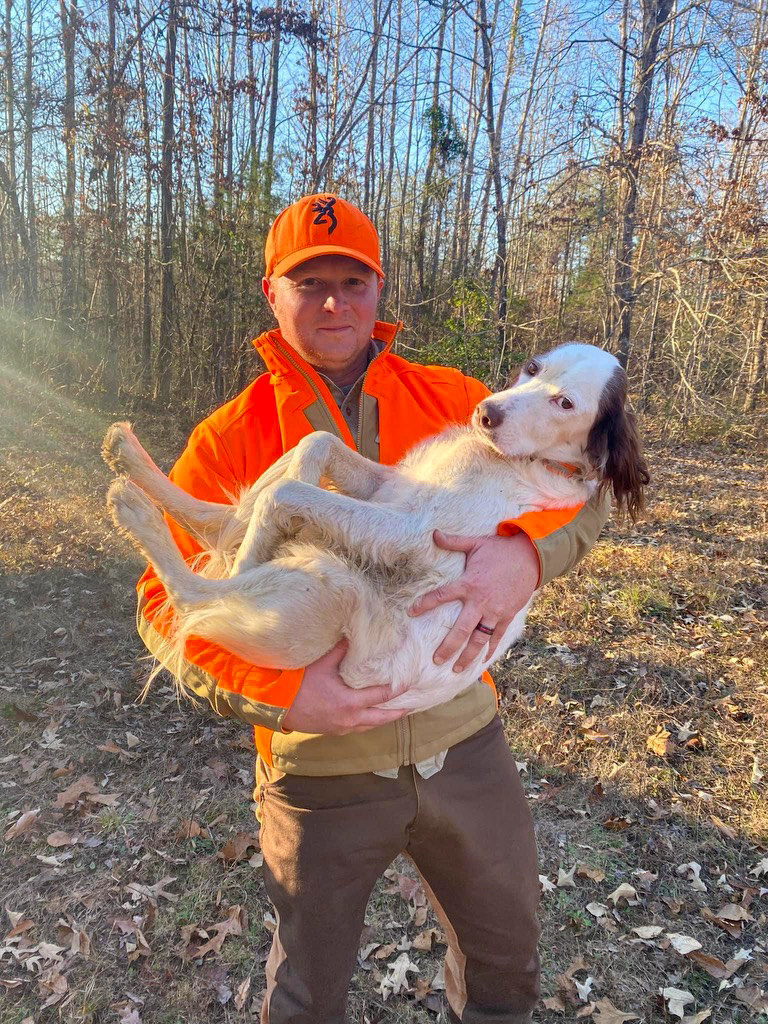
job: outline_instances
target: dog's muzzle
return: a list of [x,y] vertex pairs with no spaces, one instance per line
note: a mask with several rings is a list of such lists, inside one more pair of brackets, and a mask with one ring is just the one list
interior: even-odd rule
[[500,426],[503,421],[504,417],[502,410],[489,399],[485,399],[476,408],[473,417],[474,424],[484,430],[489,432]]

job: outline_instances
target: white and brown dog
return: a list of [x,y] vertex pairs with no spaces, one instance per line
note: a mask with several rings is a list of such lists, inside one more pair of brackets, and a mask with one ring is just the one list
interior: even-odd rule
[[[480,402],[468,427],[450,428],[417,446],[393,467],[371,463],[329,433],[314,432],[278,461],[232,506],[199,501],[178,488],[158,469],[125,423],[114,424],[104,440],[104,458],[122,477],[111,485],[107,500],[115,521],[153,564],[179,620],[167,666],[180,678],[185,637],[202,636],[259,666],[291,669],[312,663],[345,636],[350,644],[339,671],[353,688],[390,679],[392,696],[383,707],[422,710],[447,700],[466,688],[521,635],[529,605],[518,613],[489,659],[486,651],[458,674],[450,664],[436,665],[431,658],[461,609],[450,602],[416,618],[406,611],[425,592],[456,579],[463,571],[464,555],[436,548],[432,531],[478,536],[495,534],[498,523],[537,509],[570,507],[586,501],[597,491],[612,489],[617,505],[635,518],[642,507],[643,490],[649,479],[632,415],[626,408],[626,376],[613,355],[592,346],[572,343],[529,360],[513,386]],[[202,572],[193,572],[177,550],[161,509],[214,553]]]

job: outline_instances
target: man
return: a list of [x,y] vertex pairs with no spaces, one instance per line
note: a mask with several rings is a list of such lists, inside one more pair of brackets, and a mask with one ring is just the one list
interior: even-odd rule
[[[267,993],[262,1014],[264,1024],[342,1024],[368,897],[377,878],[399,852],[407,852],[419,870],[448,937],[445,986],[453,1021],[526,1023],[538,999],[538,880],[531,818],[496,709],[495,691],[489,679],[477,682],[447,704],[409,716],[375,707],[387,696],[385,679],[361,691],[347,688],[337,671],[345,651],[342,643],[303,670],[278,672],[250,665],[206,640],[190,639],[185,683],[219,712],[254,724],[265,884],[276,909],[277,927],[267,967]],[[369,458],[392,465],[414,444],[451,423],[466,422],[488,389],[455,370],[411,364],[390,351],[398,328],[374,319],[384,278],[375,228],[360,210],[336,196],[318,195],[303,198],[279,215],[268,234],[263,290],[279,326],[255,340],[268,371],[197,427],[172,474],[178,484],[197,497],[220,502],[254,482],[277,458],[314,429],[330,430]],[[581,508],[530,514],[500,526],[496,537],[434,537],[439,546],[466,553],[466,569],[461,579],[422,598],[412,611],[419,615],[445,601],[462,601],[462,611],[434,657],[461,667],[501,635],[537,585],[570,568],[593,543],[604,520],[604,508],[593,502]],[[170,625],[162,586],[149,568],[140,582],[140,632],[150,650],[162,654],[162,637]],[[200,551],[194,540],[172,523],[176,540],[185,557]]]

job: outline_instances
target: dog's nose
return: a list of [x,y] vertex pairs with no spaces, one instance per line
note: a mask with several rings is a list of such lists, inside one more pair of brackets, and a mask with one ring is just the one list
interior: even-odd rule
[[486,430],[492,430],[498,427],[502,423],[503,417],[502,411],[490,401],[486,400],[478,405],[475,414],[476,423]]

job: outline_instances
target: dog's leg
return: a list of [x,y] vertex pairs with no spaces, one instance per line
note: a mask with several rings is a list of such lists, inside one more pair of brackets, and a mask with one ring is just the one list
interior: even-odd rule
[[[305,484],[323,492],[328,485],[347,497],[367,501],[396,470],[372,462],[346,446],[338,438],[326,432],[315,432],[301,440],[295,448],[263,475],[242,501],[239,516],[250,515],[248,527],[235,563],[233,572],[265,562],[272,558],[280,543],[296,533],[275,514],[275,486],[269,486],[281,477],[284,483],[291,480]],[[281,469],[280,475],[272,472],[284,460],[289,460]]]
[[233,567],[232,576],[270,559],[281,543],[295,536],[305,525],[317,528],[323,536],[323,546],[330,548],[359,549],[366,558],[375,561],[392,561],[393,551],[399,558],[408,550],[408,535],[414,536],[414,518],[403,512],[356,499],[343,494],[324,490],[302,481],[284,479],[262,494],[256,506]]
[[368,583],[331,554],[313,552],[261,565],[228,579],[205,579],[193,572],[182,559],[161,512],[138,486],[123,477],[111,485],[107,500],[115,521],[153,565],[180,619],[175,641],[182,651],[186,637],[193,634],[210,640],[245,659],[266,668],[301,668],[322,656],[341,638],[356,609],[375,598]]
[[172,604],[177,608],[193,605],[198,600],[210,598],[209,584],[216,581],[205,580],[192,571],[182,557],[160,510],[149,498],[142,488],[122,476],[113,482],[107,493],[107,504],[116,525],[127,534],[142,555],[152,564],[165,587]]
[[[166,511],[188,532],[202,541],[203,545],[212,548],[218,547],[220,538],[236,523],[236,505],[203,501],[193,497],[173,483],[156,465],[133,433],[128,423],[114,423],[105,436],[102,448],[102,456],[113,471],[125,474]],[[235,545],[240,538],[235,537],[231,540]],[[246,531],[244,523],[240,536]]]
[[375,463],[346,446],[340,439],[330,433],[318,431],[302,439],[294,450],[292,461],[285,474],[286,478],[297,480],[317,486],[326,482],[345,495],[362,500],[369,500],[381,484],[395,472],[392,468]]

